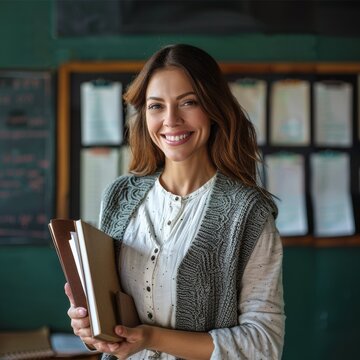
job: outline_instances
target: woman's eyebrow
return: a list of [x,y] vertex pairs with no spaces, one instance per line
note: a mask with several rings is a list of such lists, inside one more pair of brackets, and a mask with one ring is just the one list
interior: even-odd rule
[[[196,95],[195,92],[191,91],[189,92],[187,92],[180,95],[176,97],[177,100],[182,99],[182,98],[187,96],[190,95]],[[164,99],[159,97],[151,96],[149,96],[146,100],[164,101]]]
[[195,92],[191,91],[189,92],[187,92],[176,97],[177,101],[178,100],[189,95],[196,95]]
[[151,96],[146,99],[147,101],[150,100],[163,101],[163,99],[158,97]]

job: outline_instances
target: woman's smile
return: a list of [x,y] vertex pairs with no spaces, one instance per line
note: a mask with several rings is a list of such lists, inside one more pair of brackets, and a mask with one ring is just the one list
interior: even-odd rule
[[172,146],[182,145],[188,141],[193,133],[194,132],[181,132],[179,133],[175,133],[163,134],[162,136],[165,140],[166,143]]

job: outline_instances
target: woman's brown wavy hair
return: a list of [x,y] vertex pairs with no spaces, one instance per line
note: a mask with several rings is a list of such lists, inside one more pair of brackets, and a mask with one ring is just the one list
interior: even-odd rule
[[132,158],[129,169],[132,173],[139,175],[147,175],[155,172],[164,166],[164,154],[152,141],[149,135],[146,124],[146,91],[150,80],[155,71],[169,67],[177,67],[183,70],[189,77],[200,104],[211,120],[212,126],[208,146],[210,156],[213,163],[220,172],[251,187],[258,187],[256,182],[257,162],[260,160],[255,131],[253,126],[232,94],[227,82],[215,60],[204,51],[194,46],[182,44],[177,44],[164,47],[154,54],[146,63],[141,71],[128,88],[124,96],[125,101],[133,106],[136,111],[129,121],[129,142],[132,153]]

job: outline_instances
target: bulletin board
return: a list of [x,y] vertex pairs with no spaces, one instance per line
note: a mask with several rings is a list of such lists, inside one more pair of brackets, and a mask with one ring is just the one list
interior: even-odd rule
[[[270,95],[266,99],[266,126],[265,143],[259,146],[264,157],[279,152],[290,152],[302,155],[304,159],[306,212],[308,227],[306,234],[299,236],[282,236],[284,246],[314,246],[319,247],[360,246],[360,152],[359,97],[359,85],[360,63],[219,63],[229,82],[234,82],[246,78],[265,80],[268,95],[273,83],[282,79],[305,80],[310,84],[310,128],[309,143],[305,145],[274,145],[270,142],[271,132],[270,114],[271,110]],[[58,123],[57,127],[58,139],[57,148],[58,180],[56,206],[58,217],[79,217],[79,153],[82,147],[79,139],[81,130],[80,121],[81,108],[79,101],[81,84],[86,81],[94,81],[98,79],[121,82],[125,88],[142,68],[143,62],[72,62],[62,65],[59,70],[58,85]],[[345,236],[314,236],[313,207],[310,191],[311,172],[310,159],[311,155],[323,150],[334,151],[340,151],[346,154],[350,160],[349,171],[349,191],[353,213],[354,232]],[[347,146],[317,146],[314,140],[314,84],[319,81],[336,81],[345,82],[351,85],[353,98],[351,109],[351,144]]]

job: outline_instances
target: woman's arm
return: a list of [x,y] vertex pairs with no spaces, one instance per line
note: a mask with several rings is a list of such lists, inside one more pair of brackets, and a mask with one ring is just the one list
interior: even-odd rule
[[285,324],[282,277],[282,266],[283,250],[280,237],[275,227],[273,218],[270,217],[258,241],[245,269],[242,281],[242,287],[239,302],[239,326],[228,329],[219,329],[210,331],[215,348],[211,359],[256,359],[260,358],[269,359],[280,359],[282,354]]
[[114,331],[123,338],[123,341],[118,343],[110,343],[102,342],[94,345],[97,350],[114,355],[120,359],[126,359],[130,356],[145,349],[162,352],[184,359],[195,360],[206,360],[210,359],[214,346],[211,336],[207,333],[190,332],[177,330],[173,330],[147,325],[141,325],[134,328],[127,328],[123,326],[117,326]]

